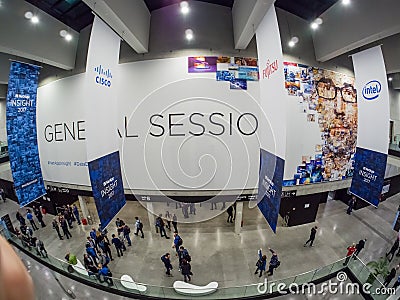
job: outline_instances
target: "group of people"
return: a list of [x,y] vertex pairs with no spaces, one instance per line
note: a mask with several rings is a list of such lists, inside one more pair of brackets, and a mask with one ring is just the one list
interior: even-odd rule
[[[191,257],[188,250],[183,246],[183,240],[180,236],[176,230],[174,233],[174,238],[172,246],[176,252],[176,256],[178,259],[179,270],[183,276],[185,282],[190,281],[193,274],[191,268]],[[163,262],[166,269],[166,275],[172,277],[171,271],[173,268],[171,261],[171,254],[168,252],[161,257],[161,261]]]
[[[264,271],[265,272],[266,271],[267,261],[267,257],[266,255],[262,253],[261,247],[258,251],[258,256],[259,258],[256,263],[256,270],[254,274],[258,274],[259,272],[259,277],[262,277]],[[278,268],[280,266],[280,262],[277,254],[273,249],[269,248],[268,248],[271,253],[272,254],[269,262],[267,276],[272,276],[274,272],[274,269]]]
[[170,239],[170,238],[167,234],[165,229],[166,227],[169,231],[173,230],[171,228],[171,223],[174,228],[174,232],[178,232],[177,222],[177,218],[175,214],[171,215],[167,210],[164,218],[162,214],[159,214],[155,221],[156,233],[158,233],[159,232],[161,237],[165,237],[166,239]]

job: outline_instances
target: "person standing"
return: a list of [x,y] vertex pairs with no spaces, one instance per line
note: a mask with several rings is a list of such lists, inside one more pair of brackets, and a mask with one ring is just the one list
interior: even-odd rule
[[397,280],[393,286],[394,289],[396,290],[398,286],[399,288],[400,284],[400,276],[398,276]]
[[115,223],[117,228],[118,235],[123,231],[123,227],[125,224],[125,222],[121,219],[117,218]]
[[116,234],[112,234],[112,238],[111,243],[114,244],[115,247],[117,252],[118,257],[123,256],[122,245],[122,244],[119,238],[114,235]]
[[98,267],[99,271],[98,273],[98,277],[100,282],[106,282],[111,286],[113,285],[112,274],[108,267],[109,266],[99,264]]
[[346,255],[346,259],[344,263],[342,264],[345,266],[347,265],[351,257],[354,253],[356,250],[356,245],[354,242],[353,244],[348,247],[347,246],[347,251],[348,251]]
[[270,248],[269,249],[272,254],[269,265],[269,269],[267,275],[272,277],[274,269],[278,268],[280,264],[280,262],[278,256],[276,252]]
[[61,236],[59,226],[56,218],[54,218],[52,222],[53,229],[55,229],[57,233],[60,240],[63,240],[63,237]]
[[177,253],[178,256],[179,253],[179,247],[182,246],[183,242],[182,238],[179,236],[178,232],[174,232],[174,239],[172,247],[173,249],[174,247]]
[[257,269],[256,270],[254,274],[258,274],[258,271],[260,271],[259,277],[262,277],[263,272],[265,272],[266,268],[266,266],[267,256],[262,254],[262,250],[261,247],[258,251],[258,254],[259,258],[256,264]]
[[126,240],[127,240],[128,246],[131,246],[131,242],[130,235],[131,231],[129,226],[126,223],[123,227],[123,235]]
[[43,258],[47,258],[48,257],[47,250],[45,248],[43,241],[42,241],[39,239],[38,238],[36,242],[37,250],[40,254],[38,254],[43,256]]
[[173,269],[170,259],[170,253],[167,253],[161,257],[162,262],[163,262],[166,269],[166,275],[172,277],[170,276],[174,276],[169,272]]
[[189,262],[185,259],[183,259],[182,262],[181,268],[181,272],[184,277],[184,282],[191,281],[191,277],[190,277],[193,273],[191,271],[191,266]]
[[166,211],[165,218],[165,219],[167,223],[167,225],[166,226],[169,231],[171,231],[171,223],[172,217],[169,212],[170,211]]
[[138,235],[139,232],[141,232],[141,238],[144,238],[143,228],[143,224],[139,218],[137,217],[135,217],[136,220],[135,225],[136,229],[136,233],[133,234]]
[[105,238],[105,237],[101,239],[98,244],[99,246],[106,255],[110,257],[111,261],[113,261],[114,260],[112,256],[110,244],[108,238]]
[[310,237],[309,238],[304,245],[305,248],[310,241],[310,247],[314,246],[313,245],[313,241],[314,242],[317,230],[317,228],[319,227],[315,226],[311,229]]
[[347,214],[350,215],[351,215],[353,209],[356,203],[356,199],[354,195],[353,195],[349,201],[348,204]]
[[34,230],[38,230],[38,228],[34,220],[33,221],[33,216],[30,210],[28,209],[27,211],[27,215],[26,216],[29,221],[31,225],[33,230],[36,231]]
[[88,255],[92,258],[95,263],[96,265],[97,263],[98,257],[96,252],[94,248],[93,247],[92,248],[90,244],[86,244],[86,251]]
[[184,259],[188,262],[192,261],[191,260],[191,258],[187,249],[184,248],[184,246],[180,246],[179,249],[178,253],[179,265],[179,270],[181,270],[181,267],[183,259]]
[[40,207],[37,207],[33,206],[33,210],[36,217],[41,225],[42,228],[47,226],[45,224],[43,221],[43,215],[41,211]]
[[3,201],[5,204],[6,200],[6,197],[5,192],[3,188],[0,188],[0,197]]
[[394,278],[395,278],[397,271],[398,270],[400,266],[398,264],[397,266],[392,268],[389,274],[387,275],[383,284],[385,287],[389,287],[388,286],[393,279]]
[[25,219],[19,211],[18,210],[16,214],[16,218],[19,222],[21,227],[23,225],[25,226],[26,225],[26,221]]
[[227,222],[233,223],[233,206],[229,206],[227,210],[228,216]]
[[177,223],[177,215],[176,217],[175,212],[172,217],[172,224],[174,228],[174,232],[178,232]]
[[[398,250],[399,246],[399,240],[397,237],[396,240],[394,244],[392,246],[389,252],[387,253],[386,254],[386,259],[387,257],[389,261],[390,262],[391,262],[394,256],[396,251]],[[388,258],[389,255],[391,256],[390,259]]]
[[81,226],[81,222],[79,212],[77,206],[74,204],[73,203],[72,211],[79,226],[80,224]]
[[71,232],[70,234],[68,227],[68,224],[64,217],[62,215],[60,218],[60,224],[64,234],[64,237],[65,235],[68,240],[70,236],[72,238]]
[[356,250],[354,254],[354,258],[355,260],[357,255],[358,256],[361,251],[365,246],[365,244],[367,240],[368,239],[362,239],[364,240],[360,240],[358,244],[356,246]]

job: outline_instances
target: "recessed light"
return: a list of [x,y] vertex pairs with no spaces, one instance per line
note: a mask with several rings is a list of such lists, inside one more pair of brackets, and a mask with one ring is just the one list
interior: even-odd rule
[[33,17],[33,13],[29,11],[27,11],[26,13],[25,11],[24,17],[27,19],[31,19]]
[[313,22],[311,24],[311,28],[314,30],[316,30],[319,26],[317,23]]
[[295,44],[291,39],[288,43],[289,48],[290,47],[294,47],[295,45]]
[[322,18],[316,18],[314,22],[319,25],[321,25],[323,22]]
[[187,14],[189,11],[189,5],[187,1],[183,1],[180,3],[181,13],[183,14]]
[[72,39],[72,35],[71,34],[67,34],[65,37],[65,38],[67,41],[71,41]]
[[390,77],[389,76],[388,81],[392,81],[393,79],[394,78]]
[[39,22],[39,18],[36,16],[32,16],[32,18],[30,19],[32,23],[37,24]]
[[66,37],[68,33],[67,30],[63,30],[65,29],[61,30],[60,31],[59,33],[61,37],[65,38]]
[[350,4],[350,0],[342,0],[342,4],[345,5],[349,5]]
[[299,39],[297,36],[293,36],[295,37],[292,37],[288,43],[289,48],[290,47],[293,47],[298,43]]
[[185,31],[185,35],[187,40],[189,40],[189,41],[193,39],[194,35],[193,37],[193,30],[189,29],[188,29],[186,30]]

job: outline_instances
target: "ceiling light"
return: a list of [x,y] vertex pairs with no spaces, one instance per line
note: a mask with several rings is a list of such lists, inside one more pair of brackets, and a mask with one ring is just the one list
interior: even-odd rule
[[392,81],[393,79],[394,78],[390,77],[389,76],[388,81]]
[[37,24],[39,22],[39,18],[36,16],[32,16],[32,18],[30,19],[32,23]]
[[189,11],[189,5],[187,1],[183,1],[180,3],[181,13],[183,14],[187,14]]
[[65,37],[65,38],[67,41],[71,41],[72,39],[72,35],[71,34],[67,34]]
[[31,19],[33,17],[33,13],[29,11],[27,11],[26,13],[25,11],[24,17],[27,19]]
[[295,36],[293,37],[292,37],[288,43],[288,45],[289,47],[293,47],[298,43],[299,39],[299,38]]
[[311,28],[314,30],[316,30],[319,26],[317,23],[313,22],[311,24]]
[[189,29],[188,29],[186,30],[185,31],[185,35],[187,40],[189,40],[189,41],[193,39],[193,30]]
[[61,30],[60,31],[59,33],[61,37],[65,38],[66,37],[68,33],[67,30],[63,30],[65,29]]
[[294,47],[295,45],[295,44],[291,39],[288,43],[289,48],[290,47]]
[[321,25],[323,22],[322,18],[316,18],[314,22],[319,25]]
[[350,0],[342,0],[342,4],[345,5],[346,5],[350,4]]

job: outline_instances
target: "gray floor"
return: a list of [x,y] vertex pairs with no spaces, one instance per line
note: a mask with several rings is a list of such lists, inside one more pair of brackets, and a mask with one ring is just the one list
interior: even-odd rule
[[[257,249],[270,247],[277,251],[282,262],[273,279],[280,279],[308,271],[334,262],[345,256],[347,245],[367,237],[366,249],[359,256],[366,262],[378,258],[390,247],[396,235],[391,226],[400,201],[400,195],[396,195],[382,203],[378,209],[368,207],[354,212],[352,216],[345,214],[346,206],[342,202],[333,200],[320,206],[316,223],[289,228],[279,227],[276,235],[272,233],[258,209],[251,209],[246,205],[243,213],[244,225],[241,235],[236,235],[231,224],[226,223],[226,213],[205,222],[179,225],[179,229],[185,245],[192,255],[193,283],[202,285],[214,280],[219,282],[220,286],[227,287],[249,284],[258,282],[258,277],[253,275],[257,258]],[[146,210],[137,202],[128,202],[118,216],[123,219],[133,228],[133,220],[136,215],[142,216],[145,226],[146,239],[134,238],[133,244],[125,253],[123,257],[111,262],[110,267],[116,277],[123,274],[130,274],[136,281],[154,285],[172,286],[173,282],[181,277],[177,270],[173,271],[174,277],[166,278],[160,256],[166,252],[175,252],[171,248],[172,240],[165,239],[149,229]],[[90,226],[76,226],[71,230],[73,239],[60,241],[57,237],[55,231],[49,226],[36,232],[37,236],[43,240],[50,254],[62,259],[67,251],[71,251],[81,258],[84,252],[84,245]],[[314,248],[304,248],[303,243],[308,237],[310,228],[316,224],[319,228]],[[19,207],[14,203],[10,201],[0,204],[1,212],[14,212],[10,215],[15,219],[15,210]],[[173,264],[176,269],[178,260],[173,257]],[[50,224],[50,216],[46,216],[46,222]],[[399,263],[399,259],[395,258],[392,264]],[[169,206],[169,210],[174,212],[176,208]],[[114,230],[110,227],[110,233]]]

